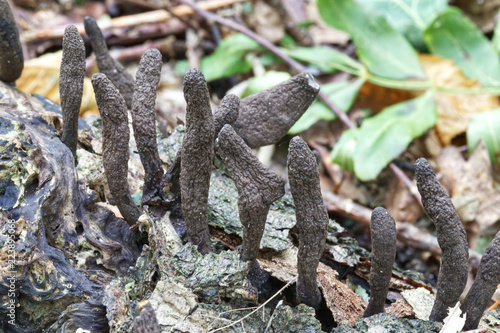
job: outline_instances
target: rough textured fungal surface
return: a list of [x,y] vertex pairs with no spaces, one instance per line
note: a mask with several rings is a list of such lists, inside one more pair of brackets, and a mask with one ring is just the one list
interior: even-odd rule
[[100,72],[106,75],[123,97],[129,110],[132,106],[132,102],[134,89],[134,82],[133,78],[125,69],[121,64],[110,56],[103,34],[96,21],[92,18],[87,16],[84,20],[84,24],[85,30],[90,40],[92,48],[96,56],[96,61]]
[[70,150],[75,158],[78,139],[78,119],[81,103],[83,91],[83,85],[85,73],[85,47],[82,39],[75,26],[71,25],[66,27],[63,37],[63,52],[60,70],[59,89],[61,104],[63,123],[63,131],[61,140]]
[[7,0],[0,0],[0,81],[6,82],[8,83],[13,82],[19,78],[22,72],[24,65],[24,59],[20,42],[18,28],[15,21],[15,18]]
[[481,260],[475,280],[464,302],[461,307],[462,311],[467,314],[465,325],[463,328],[464,331],[473,330],[477,328],[482,315],[489,303],[500,281],[500,231],[488,246]]
[[245,141],[250,148],[255,148],[276,143],[285,136],[288,131],[309,107],[319,92],[319,86],[311,75],[307,73],[302,73],[280,84],[256,94],[247,97],[241,100],[238,119],[233,126],[235,130]]
[[124,99],[106,76],[100,72],[92,76],[92,83],[94,88],[96,100],[103,124],[102,137],[103,135],[102,149],[103,161],[106,177],[111,194],[124,219],[131,225],[135,224],[141,214],[131,197],[127,177],[129,153],[129,131],[127,114],[127,110]]
[[142,309],[139,315],[134,319],[134,323],[133,332],[136,333],[161,333],[161,332],[156,316],[155,312],[151,304],[148,302]]
[[159,157],[156,138],[155,113],[155,108],[156,92],[160,79],[162,63],[162,54],[156,49],[149,49],[143,55],[140,62],[136,77],[135,89],[133,99],[132,112],[134,135],[141,161],[145,171],[142,204],[160,203],[162,199],[162,184],[163,170],[161,161]]
[[182,209],[188,238],[192,244],[197,245],[199,252],[205,254],[211,251],[210,237],[207,220],[207,206],[209,186],[214,154],[214,122],[209,100],[209,94],[204,75],[197,69],[190,69],[184,77],[184,95],[187,103],[186,118],[186,126],[184,138],[181,150],[181,167],[180,180]]
[[372,212],[370,228],[371,232],[372,247],[370,277],[370,298],[368,306],[364,314],[364,318],[375,314],[385,312],[384,306],[387,296],[390,281],[392,274],[392,267],[394,263],[396,254],[396,239],[397,235],[395,221],[386,209],[377,206]]
[[468,267],[468,245],[464,228],[458,216],[450,199],[438,181],[432,169],[424,158],[421,158],[416,161],[415,168],[415,175],[418,189],[422,197],[422,203],[427,214],[432,219],[436,226],[438,242],[442,252],[441,266],[439,272],[438,278],[436,299],[431,313],[430,320],[441,322],[447,315],[447,308],[453,308],[458,301],[467,281]]
[[285,192],[283,180],[275,173],[264,166],[253,154],[251,150],[244,142],[242,138],[237,135],[231,125],[225,125],[219,133],[217,151],[221,157],[224,165],[228,170],[237,187],[239,196],[238,203],[238,208],[240,220],[243,227],[243,251],[241,257],[243,261],[252,261],[257,258],[262,237],[270,205],[275,201],[283,196]]
[[299,234],[299,246],[297,262],[298,273],[297,288],[297,295],[300,302],[318,309],[322,298],[318,288],[316,276],[317,268],[325,246],[327,229],[329,222],[328,214],[324,205],[320,185],[318,164],[314,154],[303,139],[297,136],[290,141],[288,159],[288,171],[290,186],[296,209],[297,226]]
[[214,114],[214,119],[215,131],[216,137],[224,125],[228,124],[232,125],[237,120],[239,113],[240,100],[236,95],[232,94],[228,94],[222,99],[220,104]]
[[[229,94],[222,99],[220,104],[214,114],[214,132],[216,137],[224,125],[228,124],[232,125],[236,120],[238,116],[239,106],[239,98],[235,95]],[[180,173],[181,157],[181,153],[179,150],[173,163],[167,172],[167,181],[172,181],[178,178]]]

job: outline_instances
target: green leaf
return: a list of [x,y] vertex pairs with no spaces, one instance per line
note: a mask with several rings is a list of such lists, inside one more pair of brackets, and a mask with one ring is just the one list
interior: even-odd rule
[[429,49],[436,55],[454,60],[457,66],[461,68],[466,75],[471,78],[476,79],[482,84],[489,87],[500,85],[500,64],[499,57],[492,45],[475,24],[462,14],[456,9],[450,7],[436,18],[427,28],[424,33],[424,38]]
[[500,107],[492,110],[472,115],[470,121],[467,131],[467,143],[469,152],[471,155],[480,140],[484,141],[489,153],[491,162],[496,164],[500,163]]
[[[347,112],[352,105],[358,93],[360,88],[365,81],[364,79],[358,79],[352,82],[344,81],[326,84],[321,86],[321,90],[327,94],[330,98],[338,107]],[[292,127],[288,133],[291,134],[296,134],[306,130],[316,123],[319,120],[323,120],[330,121],[336,119],[336,115],[324,103],[316,99],[310,107]]]
[[330,47],[324,46],[318,46],[314,47],[298,47],[291,49],[282,49],[285,53],[296,60],[305,62],[325,72],[330,73],[339,70],[357,73],[363,72],[364,66],[351,58],[345,54]]
[[253,77],[248,80],[248,85],[242,94],[241,98],[243,98],[274,86],[289,79],[291,76],[288,72],[268,71],[263,76],[259,76]]
[[422,51],[426,51],[427,48],[423,38],[423,32],[428,24],[441,12],[447,8],[448,4],[446,0],[423,1],[421,0],[358,0],[359,3],[365,5],[383,15],[394,28],[406,37],[406,38],[413,46]]
[[249,57],[247,53],[251,51],[262,51],[263,49],[259,44],[249,37],[240,33],[238,33],[227,37],[222,40],[216,49],[212,54],[201,59],[201,69],[207,81],[210,81],[238,74],[243,74],[251,71],[252,67],[251,57]]
[[[396,157],[404,151],[414,138],[419,137],[435,124],[437,117],[436,107],[433,93],[430,91],[414,99],[387,107],[378,114],[365,120],[359,128],[342,135],[332,152],[332,161],[342,166],[346,165],[349,169],[353,168],[356,175],[360,180],[366,181],[375,179],[382,170]],[[349,152],[353,152],[351,156],[352,162],[349,161]]]
[[492,39],[492,43],[493,47],[497,53],[500,53],[500,20],[497,20],[497,22],[495,26],[494,33]]
[[362,6],[354,0],[318,0],[318,8],[322,18],[327,24],[335,28],[349,33],[356,46],[358,57],[371,73],[382,77],[394,79],[407,79],[426,78],[416,54],[410,43],[390,25],[383,16]]

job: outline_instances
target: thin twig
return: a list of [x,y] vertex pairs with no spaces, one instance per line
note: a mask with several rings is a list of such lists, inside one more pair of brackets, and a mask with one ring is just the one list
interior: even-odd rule
[[262,308],[277,296],[283,291],[290,285],[296,282],[297,278],[298,277],[295,277],[291,280],[276,293],[266,301],[254,310],[248,314],[236,321],[229,325],[210,331],[209,333],[220,331],[235,325],[244,320],[256,312],[261,308]]

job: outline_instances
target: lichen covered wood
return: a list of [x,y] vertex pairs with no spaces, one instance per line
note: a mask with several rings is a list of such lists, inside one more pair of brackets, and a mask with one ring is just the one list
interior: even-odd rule
[[182,210],[186,227],[187,237],[192,244],[197,245],[199,252],[205,254],[211,252],[210,237],[207,220],[207,206],[209,186],[214,154],[214,122],[209,100],[209,94],[205,79],[200,70],[190,69],[184,77],[184,94],[187,104],[185,133],[181,150],[181,168],[180,179]]
[[274,172],[266,168],[253,154],[251,150],[244,142],[242,138],[237,135],[231,125],[225,125],[220,132],[218,136],[217,152],[220,156],[224,165],[228,170],[237,187],[239,196],[238,201],[238,207],[239,215],[243,228],[243,249],[241,257],[243,261],[252,261],[257,258],[269,208],[272,202],[282,197],[285,193],[283,180]]
[[288,171],[290,186],[296,209],[297,225],[299,236],[299,246],[297,262],[298,273],[297,288],[297,293],[299,301],[315,308],[319,307],[322,298],[318,288],[316,276],[318,264],[323,252],[326,241],[326,233],[329,221],[328,214],[323,202],[320,185],[318,163],[313,153],[309,148],[304,140],[297,136],[290,141],[288,159]]
[[102,152],[103,156],[103,163],[108,184],[111,194],[120,212],[125,220],[131,225],[136,223],[141,213],[131,197],[129,186],[127,181],[129,152],[129,138],[130,136],[128,124],[127,109],[123,98],[108,78],[103,73],[97,73],[92,76],[92,82],[94,89],[99,112],[102,118],[103,126],[102,136],[103,136]]
[[432,169],[424,158],[421,158],[416,161],[415,168],[415,177],[418,189],[422,197],[422,203],[426,212],[433,221],[436,226],[438,242],[442,252],[442,258],[438,278],[436,299],[429,319],[441,323],[448,314],[448,308],[453,308],[458,301],[467,281],[468,269],[468,245],[464,228],[458,216],[450,199],[438,181]]
[[78,120],[83,92],[83,85],[85,74],[85,47],[82,39],[75,26],[71,25],[65,28],[63,39],[63,52],[60,70],[59,86],[63,123],[63,131],[61,140],[70,150],[76,160],[76,151],[78,139]]

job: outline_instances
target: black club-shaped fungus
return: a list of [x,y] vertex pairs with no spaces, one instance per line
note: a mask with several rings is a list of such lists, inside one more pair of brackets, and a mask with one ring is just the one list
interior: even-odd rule
[[228,170],[237,188],[239,197],[238,202],[239,217],[243,227],[243,248],[241,258],[244,261],[253,261],[257,258],[267,218],[267,216],[271,203],[284,196],[284,182],[278,175],[264,166],[253,154],[251,150],[244,142],[242,138],[237,135],[231,125],[225,125],[220,132],[218,136],[217,152],[220,156],[224,165]]
[[422,203],[427,214],[433,221],[436,226],[438,242],[442,252],[441,266],[439,272],[437,284],[437,293],[432,311],[429,319],[438,322],[442,322],[447,315],[448,308],[453,308],[458,301],[467,281],[468,269],[468,245],[465,231],[460,219],[455,210],[451,200],[438,181],[432,169],[424,158],[421,158],[416,161],[415,168],[415,177],[417,182],[417,186],[422,198]]
[[144,183],[142,201],[143,204],[159,203],[162,199],[162,186],[163,170],[161,161],[159,157],[156,138],[155,113],[155,108],[156,92],[160,79],[162,63],[162,54],[156,49],[149,49],[142,56],[137,73],[132,107],[133,129],[136,142],[141,161],[145,171]]
[[129,138],[130,136],[128,124],[127,109],[124,99],[108,78],[103,73],[97,73],[92,76],[92,83],[94,88],[96,100],[103,125],[102,135],[103,139],[102,146],[102,153],[104,169],[110,192],[120,212],[129,225],[135,224],[142,213],[131,198],[130,191],[127,179],[128,171],[129,149]]
[[85,17],[84,22],[85,30],[90,40],[92,48],[96,56],[96,60],[99,71],[107,76],[108,78],[119,91],[126,103],[127,108],[131,110],[134,88],[134,82],[133,78],[125,69],[121,64],[110,56],[103,34],[96,21],[90,17]]
[[255,148],[276,143],[286,135],[288,131],[309,107],[316,97],[319,92],[319,86],[311,75],[307,73],[303,73],[293,77],[286,81],[273,87],[242,99],[240,103],[240,109],[238,118],[233,126],[235,130],[245,141],[251,148]]
[[368,306],[363,317],[368,317],[380,313],[385,312],[384,306],[387,296],[390,281],[392,274],[392,267],[394,263],[396,254],[396,242],[397,234],[395,221],[386,209],[378,207],[373,210],[370,225],[372,245],[370,279],[370,297]]
[[467,315],[465,324],[463,330],[465,331],[477,329],[479,322],[484,311],[488,305],[500,281],[500,232],[498,232],[493,240],[488,246],[481,260],[475,280],[464,301],[460,309]]
[[13,82],[20,77],[24,66],[24,58],[19,37],[19,33],[15,19],[15,18],[7,0],[0,0],[0,81],[6,82],[8,83]]
[[203,74],[198,69],[190,69],[184,77],[184,95],[187,103],[186,116],[186,128],[181,150],[181,166],[180,179],[182,210],[186,226],[187,236],[191,243],[198,246],[198,251],[203,254],[211,252],[211,248],[207,217],[208,196],[214,153],[214,120],[210,106],[208,89]]
[[75,159],[78,139],[78,119],[83,92],[83,86],[86,66],[85,65],[85,47],[82,39],[75,26],[71,25],[65,28],[63,39],[63,52],[60,70],[59,89],[60,94],[63,124],[62,142],[69,148]]
[[300,302],[318,309],[321,301],[321,293],[318,288],[316,276],[318,264],[323,252],[326,240],[326,232],[329,221],[328,214],[323,202],[320,185],[318,164],[317,159],[304,140],[297,136],[290,140],[288,158],[288,171],[290,186],[295,206],[298,232],[299,236],[299,245],[297,263],[298,270],[297,295]]

